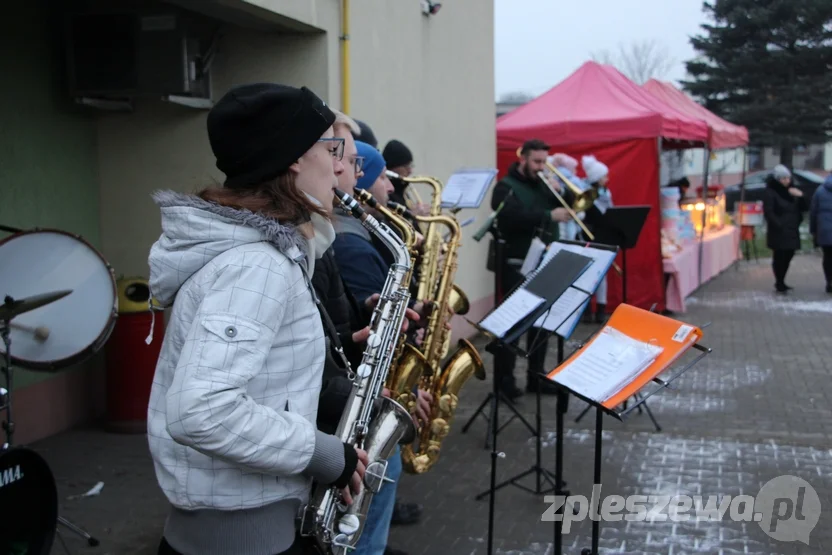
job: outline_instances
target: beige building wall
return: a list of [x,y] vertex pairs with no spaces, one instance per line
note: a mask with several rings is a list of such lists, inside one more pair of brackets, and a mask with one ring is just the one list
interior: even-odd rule
[[[216,167],[206,133],[206,111],[149,99],[137,101],[134,113],[100,114],[98,121],[98,136],[101,189],[101,231],[103,252],[120,275],[148,277],[147,253],[160,232],[160,214],[150,197],[153,190],[171,188],[185,193],[224,179]],[[330,75],[339,69],[331,67],[332,53],[337,54],[337,37],[327,33],[293,34],[277,31],[267,32],[228,24],[223,31],[212,71],[213,94],[216,101],[232,86],[249,82],[272,81],[298,86],[305,85],[325,97],[329,96]],[[335,29],[339,20],[337,2],[321,2],[330,8],[319,14],[321,20]]]
[[[423,16],[418,2],[390,2],[386,0],[350,1],[350,113],[372,126],[382,147],[391,138],[401,139],[413,150],[417,170],[445,181],[458,167],[495,167],[495,118],[493,106],[493,9],[490,3],[473,0],[459,0],[445,5],[437,16]],[[189,191],[223,177],[215,168],[205,129],[206,112],[144,99],[131,114],[100,114],[98,128],[101,189],[101,234],[103,251],[120,275],[147,277],[147,253],[159,234],[160,216],[149,195],[159,187]],[[341,108],[340,1],[248,0],[242,8],[261,15],[270,9],[318,31],[302,33],[226,26],[213,68],[213,92],[215,101],[233,85],[254,81],[272,81],[311,88],[332,105]],[[487,242],[475,243],[469,238],[489,212],[487,200],[478,212],[463,210],[460,220],[476,215],[478,221],[465,228],[457,281],[475,305],[471,318],[488,309],[493,289],[493,275],[484,271]],[[472,330],[461,319],[454,332],[468,335]],[[175,3],[192,7],[196,4],[182,0]]]
[[[496,167],[495,117],[493,100],[494,80],[494,54],[493,3],[479,0],[457,0],[445,3],[437,16],[423,16],[418,2],[389,2],[385,0],[363,0],[361,4],[362,15],[354,11],[351,28],[351,114],[372,126],[382,150],[389,139],[399,139],[409,146],[414,155],[415,173],[434,176],[445,182],[454,171],[463,167]],[[488,240],[475,243],[470,237],[491,211],[488,194],[480,210],[463,210],[457,215],[460,221],[475,215],[478,220],[463,229],[463,246],[460,251],[457,281],[474,305],[468,317],[472,320],[489,309],[493,292],[493,275],[485,270]],[[454,322],[454,336],[474,331],[461,318]],[[428,189],[419,187],[422,197],[428,199]]]
[[[214,164],[205,129],[207,112],[146,98],[137,99],[131,113],[109,112],[80,107],[67,93],[65,60],[57,54],[66,46],[53,23],[60,10],[51,4],[17,4],[15,32],[5,38],[11,87],[5,93],[6,128],[0,129],[0,146],[8,142],[0,182],[9,202],[3,204],[4,225],[54,227],[81,234],[100,249],[118,276],[148,277],[147,254],[160,232],[160,216],[149,195],[158,188],[190,191],[222,179]],[[351,0],[351,114],[371,124],[383,146],[391,137],[403,140],[414,152],[417,169],[445,181],[456,168],[467,166],[495,166],[493,91],[493,8],[490,3],[471,0],[448,2],[436,16],[423,16],[418,1]],[[341,0],[146,0],[79,0],[116,10],[135,9],[152,12],[186,8],[224,22],[212,73],[214,100],[234,85],[258,80],[309,86],[333,106],[341,107]],[[19,371],[17,405],[18,442],[30,442],[103,415],[105,375],[102,352],[88,363],[47,375]],[[490,211],[486,205],[476,214],[466,209],[458,215],[461,220],[476,215],[479,221],[465,229],[457,279],[475,305],[469,317],[475,319],[490,306],[493,275],[484,270],[487,241],[477,244],[469,238]],[[454,325],[455,336],[472,332],[462,320]],[[13,45],[21,46],[23,54],[14,55]]]

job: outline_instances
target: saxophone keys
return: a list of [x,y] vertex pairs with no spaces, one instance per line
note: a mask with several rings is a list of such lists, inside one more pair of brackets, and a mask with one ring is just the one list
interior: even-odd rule
[[381,337],[376,333],[371,333],[367,340],[367,345],[372,348],[376,348],[380,346],[382,341]]
[[373,461],[366,468],[364,476],[364,485],[375,494],[379,492],[382,486],[386,482],[387,462],[386,460],[384,461]]
[[365,363],[361,363],[357,369],[357,373],[361,378],[365,378],[369,377],[372,372],[372,369],[370,365]]
[[344,515],[339,521],[338,526],[338,531],[347,536],[351,536],[353,534],[358,530],[360,526],[360,522],[358,516],[353,514]]

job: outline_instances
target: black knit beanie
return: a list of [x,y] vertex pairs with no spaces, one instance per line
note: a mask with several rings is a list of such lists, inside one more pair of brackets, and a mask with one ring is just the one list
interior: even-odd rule
[[401,142],[395,139],[388,142],[383,151],[383,156],[386,162],[388,168],[394,168],[408,165],[414,160],[411,151]]
[[216,159],[217,168],[226,175],[225,187],[236,188],[255,186],[283,173],[307,151],[335,121],[335,115],[322,100],[306,87],[299,88],[269,83],[256,83],[235,87],[225,94],[210,111],[207,118],[207,126],[210,144]]
[[357,136],[355,133],[352,133],[354,140],[361,141],[370,145],[377,149],[378,147],[378,142],[371,128],[364,122],[359,120],[355,120],[360,129],[360,132]]

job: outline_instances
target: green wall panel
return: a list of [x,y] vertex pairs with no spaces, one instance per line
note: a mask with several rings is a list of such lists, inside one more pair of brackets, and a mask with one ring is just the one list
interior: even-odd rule
[[[0,90],[0,224],[21,228],[52,227],[80,234],[93,245],[99,247],[99,204],[97,166],[96,128],[94,116],[73,103],[66,92],[59,13],[45,7],[48,3],[36,0],[16,3],[0,20],[0,65],[3,69]],[[15,374],[16,389],[49,378],[50,374],[17,370]],[[0,231],[0,238],[8,235]]]

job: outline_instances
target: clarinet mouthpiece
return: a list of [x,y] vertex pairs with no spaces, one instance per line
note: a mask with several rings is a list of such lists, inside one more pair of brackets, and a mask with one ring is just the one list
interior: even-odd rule
[[393,201],[388,201],[388,207],[396,212],[401,215],[411,217],[413,216],[409,209],[405,206],[397,202]]
[[365,212],[361,207],[357,200],[350,195],[338,189],[333,189],[335,195],[339,200],[344,208],[350,212],[354,217],[363,220],[366,216]]
[[356,197],[371,207],[376,209],[378,202],[372,195],[369,191],[362,189],[358,189],[360,190],[356,190]]

